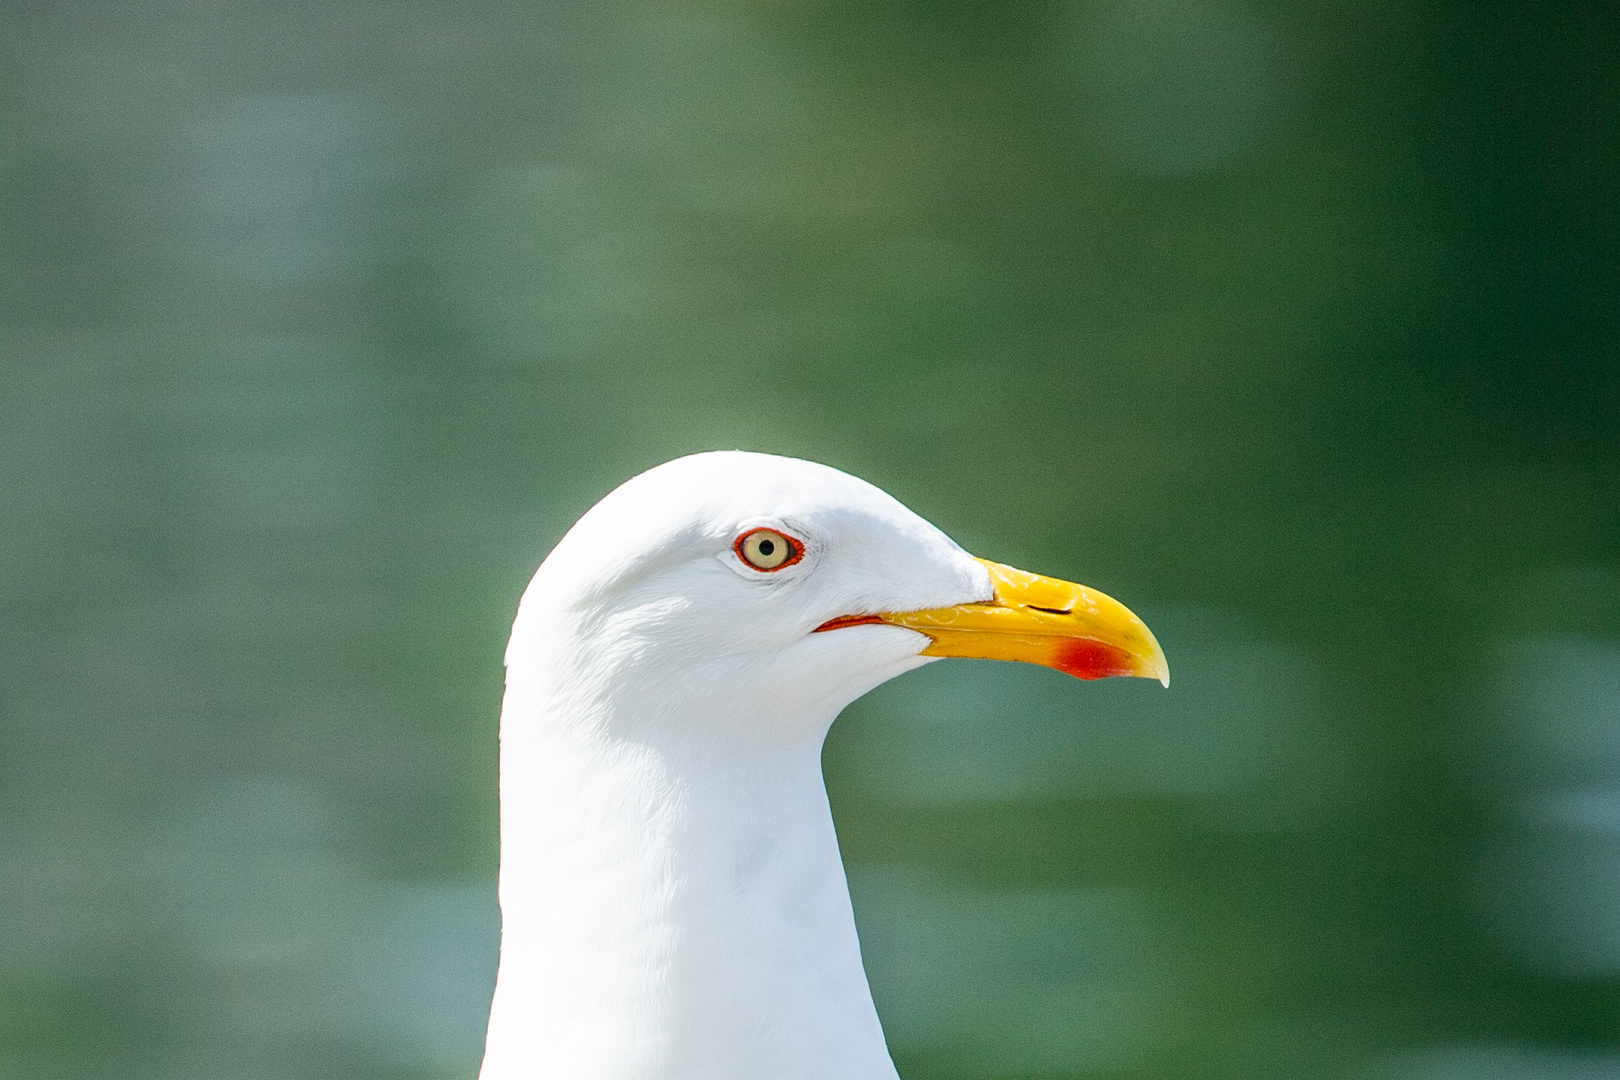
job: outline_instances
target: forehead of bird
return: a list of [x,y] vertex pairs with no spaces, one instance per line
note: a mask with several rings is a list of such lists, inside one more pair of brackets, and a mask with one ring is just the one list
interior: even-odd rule
[[[604,498],[575,525],[542,567],[547,593],[574,606],[640,592],[659,574],[683,566],[714,582],[715,589],[740,596],[797,595],[812,609],[817,596],[837,606],[860,605],[875,610],[899,602],[958,602],[964,590],[979,588],[977,565],[939,530],[874,485],[835,469],[801,460],[747,452],[713,452],[677,459],[632,478]],[[778,528],[805,545],[805,559],[781,571],[765,574],[735,564],[731,546],[741,531],[755,527]]]

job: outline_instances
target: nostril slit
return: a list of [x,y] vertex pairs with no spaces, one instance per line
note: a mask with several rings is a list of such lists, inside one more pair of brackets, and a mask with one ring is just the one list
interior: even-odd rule
[[1039,611],[1056,615],[1067,615],[1072,614],[1072,609],[1068,608],[1058,608],[1042,607],[1034,605],[1027,605],[1030,610]]

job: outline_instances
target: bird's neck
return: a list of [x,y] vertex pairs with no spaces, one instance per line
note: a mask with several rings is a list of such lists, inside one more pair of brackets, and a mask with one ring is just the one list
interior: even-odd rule
[[893,1071],[864,975],[846,884],[818,762],[826,723],[805,725],[815,736],[784,747],[688,746],[673,738],[635,737],[579,715],[591,706],[509,685],[501,732],[502,955],[481,1080],[560,1076],[584,1080],[668,1077],[893,1080]]

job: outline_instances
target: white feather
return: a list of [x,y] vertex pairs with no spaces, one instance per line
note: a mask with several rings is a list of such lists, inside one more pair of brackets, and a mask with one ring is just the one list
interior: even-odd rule
[[[839,615],[933,608],[991,598],[986,571],[937,529],[875,487],[823,465],[765,455],[726,451],[678,459],[626,482],[585,515],[542,564],[523,597],[507,652],[507,689],[501,724],[501,958],[481,1080],[892,1080],[895,1076],[862,967],[848,892],[820,769],[821,744],[837,712],[867,690],[922,663],[925,637],[900,627],[868,625],[815,634],[815,627]],[[731,549],[736,536],[758,525],[780,529],[806,544],[802,561],[770,574],[744,566]]]

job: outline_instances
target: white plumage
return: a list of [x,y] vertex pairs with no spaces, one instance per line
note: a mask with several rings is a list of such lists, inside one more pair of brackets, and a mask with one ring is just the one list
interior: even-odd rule
[[[889,623],[891,614],[999,610],[995,572],[883,491],[824,465],[728,451],[681,458],[636,477],[607,496],[575,525],[540,567],[522,599],[506,655],[507,687],[501,723],[501,957],[481,1080],[812,1080],[878,1080],[895,1076],[861,963],[857,935],[820,768],[822,741],[839,710],[872,687],[932,659],[922,653],[949,635]],[[766,571],[749,564],[740,540],[759,528],[799,546],[792,562]],[[1125,652],[1147,655],[1135,638]]]

